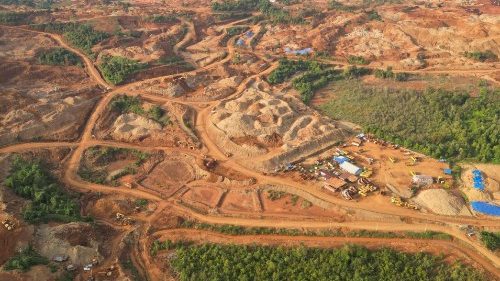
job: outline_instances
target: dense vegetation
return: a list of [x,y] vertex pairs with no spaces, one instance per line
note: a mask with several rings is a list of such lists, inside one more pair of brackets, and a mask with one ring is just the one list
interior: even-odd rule
[[78,65],[82,66],[82,63],[79,57],[75,54],[63,48],[54,48],[42,51],[38,55],[38,63],[46,65],[63,65],[67,66],[72,65]]
[[63,34],[64,37],[69,43],[85,52],[88,56],[95,57],[92,51],[92,47],[110,36],[104,32],[96,31],[92,26],[87,24],[71,23],[60,23],[54,22],[52,23],[33,25],[32,27],[38,30],[43,30],[41,31]]
[[336,237],[362,237],[385,238],[399,238],[422,239],[429,239],[450,240],[453,238],[449,235],[444,233],[431,231],[421,232],[388,232],[361,230],[343,231],[339,229],[309,230],[286,228],[253,227],[246,227],[234,225],[209,224],[205,223],[198,223],[194,221],[186,220],[181,225],[180,227],[204,230],[208,230],[212,232],[217,232],[230,235],[274,235],[303,236]]
[[172,56],[165,56],[161,57],[158,61],[158,63],[167,66],[174,66],[182,68],[185,70],[193,70],[194,66],[189,63],[190,62],[185,61],[183,57],[174,55]]
[[297,24],[303,22],[303,18],[297,17],[293,17],[289,12],[278,7],[274,5],[268,0],[225,0],[221,2],[212,2],[212,10],[216,12],[240,12],[259,11],[271,22],[277,24]]
[[32,266],[39,265],[45,265],[49,263],[48,259],[42,256],[33,249],[34,248],[30,245],[23,249],[14,256],[9,259],[5,264],[3,268],[8,271],[11,270],[20,270],[24,272],[28,271]]
[[334,118],[348,120],[363,126],[365,130],[387,140],[438,158],[447,158],[451,160],[464,160],[468,159],[484,162],[500,163],[500,94],[499,90],[489,91],[483,88],[478,97],[473,97],[464,92],[451,92],[443,90],[429,89],[423,92],[404,90],[375,89],[365,88],[358,83],[348,82],[335,91],[335,99],[321,107],[324,112]]
[[124,57],[116,56],[112,56],[106,55],[102,57],[102,62],[98,66],[105,80],[112,84],[117,85],[123,82],[132,74],[138,71],[144,67],[141,63]]
[[481,52],[483,51],[465,52],[464,55],[465,57],[478,61],[483,62],[490,61],[494,61],[498,60],[498,58],[496,54],[489,50],[488,51]]
[[9,175],[5,181],[5,185],[12,190],[18,195],[31,201],[23,211],[23,217],[27,222],[34,223],[46,222],[51,220],[64,221],[76,221],[81,220],[77,203],[63,191],[56,181],[44,167],[43,163],[37,162],[30,162],[25,160],[20,157],[16,157],[13,161]]
[[500,232],[492,232],[482,231],[480,236],[481,240],[488,249],[492,251],[496,251],[496,250],[500,249]]
[[18,25],[25,24],[29,23],[29,14],[27,13],[20,13],[8,12],[0,11],[0,24]]
[[147,110],[143,108],[141,100],[137,97],[124,95],[119,95],[113,99],[110,105],[111,109],[121,114],[128,113],[134,113],[153,120],[159,123],[163,126],[170,124],[170,120],[167,113],[160,106],[156,105]]
[[35,4],[33,0],[0,0],[0,5],[20,5],[31,6],[31,7],[35,5]]
[[325,86],[330,82],[339,80],[352,78],[367,74],[369,72],[367,69],[352,67],[347,68],[342,72],[333,69],[314,61],[304,61],[300,60],[296,61],[285,59],[281,59],[279,65],[268,77],[269,83],[274,84],[282,83],[290,78],[300,72],[305,72],[302,75],[292,80],[292,84],[299,93],[302,101],[307,104],[311,101],[314,95],[315,91]]
[[413,254],[400,252],[387,248],[375,250],[371,250],[358,246],[345,246],[339,249],[326,249],[297,247],[289,248],[281,247],[227,245],[207,244],[186,246],[182,244],[176,246],[176,255],[171,261],[172,268],[178,272],[180,281],[197,280],[215,280],[219,281],[250,280],[295,280],[299,281],[312,280],[316,281],[329,280],[403,280],[407,281],[446,280],[462,280],[478,281],[487,279],[480,272],[472,268],[458,264],[448,265],[442,257],[437,257],[424,253],[417,253]]

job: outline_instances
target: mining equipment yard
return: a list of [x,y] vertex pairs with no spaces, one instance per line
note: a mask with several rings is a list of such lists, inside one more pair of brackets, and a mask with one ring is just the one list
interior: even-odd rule
[[[280,46],[296,49],[311,47],[316,51],[336,53],[317,60],[340,70],[349,66],[347,55],[372,57],[367,69],[384,68],[389,65],[414,75],[442,75],[456,79],[483,79],[495,87],[500,83],[499,62],[472,62],[454,55],[466,47],[487,46],[500,56],[500,8],[489,1],[479,1],[467,8],[480,10],[481,16],[471,15],[459,1],[449,1],[444,8],[438,8],[438,1],[424,1],[411,10],[402,4],[382,5],[376,9],[384,20],[369,23],[354,12],[341,16],[326,8],[326,1],[301,1],[290,8],[294,13],[309,2],[324,10],[324,18],[309,17],[312,25],[276,25],[254,21],[255,13],[236,19],[219,19],[210,10],[210,1],[132,1],[127,11],[117,4],[98,9],[91,1],[80,1],[34,17],[31,22],[87,22],[96,29],[113,35],[92,47],[93,56],[74,46],[60,33],[36,29],[27,24],[0,26],[0,113],[0,181],[4,182],[16,157],[41,160],[63,189],[75,195],[81,216],[93,217],[93,223],[84,222],[30,224],[23,220],[22,210],[27,201],[8,188],[0,187],[0,265],[21,248],[31,244],[44,256],[58,258],[65,269],[51,273],[48,267],[38,266],[27,272],[0,271],[0,280],[55,280],[67,270],[74,272],[75,280],[134,280],[178,280],[168,263],[170,251],[166,250],[153,258],[149,250],[154,241],[163,240],[242,245],[304,246],[334,248],[351,243],[373,248],[389,247],[406,252],[425,252],[444,255],[447,261],[460,261],[482,271],[492,280],[500,280],[500,253],[487,250],[478,237],[481,230],[500,232],[500,218],[473,211],[468,201],[500,202],[500,166],[493,164],[463,163],[462,180],[450,174],[451,165],[444,159],[436,159],[364,132],[357,125],[323,116],[315,107],[304,104],[290,84],[272,85],[267,76],[278,68],[280,58],[299,59],[300,55],[286,53]],[[104,77],[99,66],[106,57],[120,55],[147,65],[116,86]],[[394,237],[313,236],[306,233],[322,231],[365,231],[398,233],[431,231],[449,235],[449,240]],[[73,52],[81,61],[81,66],[49,66],[36,63],[39,50],[56,47]],[[229,235],[203,228],[190,227],[190,223],[298,231],[296,235],[276,234]],[[170,13],[176,17],[166,23],[146,21],[146,16]],[[473,188],[473,170],[480,170],[485,189],[480,192]],[[162,57],[181,57],[185,64],[156,64]],[[425,67],[417,58],[423,48],[428,53]],[[24,9],[0,4],[3,10],[20,12]],[[133,103],[133,108],[122,108],[123,103]],[[244,31],[231,33],[242,25]],[[323,103],[319,98],[312,105]]]

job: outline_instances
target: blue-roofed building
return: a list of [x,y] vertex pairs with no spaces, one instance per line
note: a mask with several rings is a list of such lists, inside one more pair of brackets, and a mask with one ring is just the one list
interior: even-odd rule
[[344,162],[350,160],[347,157],[343,156],[336,156],[332,159],[336,162],[340,164],[342,164]]
[[443,172],[444,170],[444,174],[449,175],[453,174],[452,173],[452,170],[450,169],[444,169]]

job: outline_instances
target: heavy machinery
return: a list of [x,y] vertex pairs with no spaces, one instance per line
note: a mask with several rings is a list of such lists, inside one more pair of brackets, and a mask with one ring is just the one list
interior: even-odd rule
[[360,177],[364,178],[368,178],[373,174],[373,170],[370,168],[364,168],[363,172],[360,175]]
[[402,197],[396,196],[392,196],[391,199],[391,203],[395,204],[397,206],[403,206],[404,204],[404,203],[401,198]]
[[377,190],[377,187],[373,185],[369,184],[367,184],[360,187],[359,186],[358,194],[359,194],[364,197],[366,197],[368,193],[373,192]]
[[388,158],[392,163],[396,163],[397,159],[394,158],[390,156]]
[[404,207],[406,208],[418,210],[419,208],[420,207],[416,204],[412,202],[404,201],[398,196],[392,196],[391,199],[391,203],[395,204],[397,206]]
[[9,231],[10,231],[14,230],[16,225],[15,224],[14,222],[8,219],[2,221],[2,225]]
[[344,199],[348,200],[352,200],[354,195],[358,192],[357,188],[353,186],[351,186],[347,188],[343,190],[342,190],[341,194]]

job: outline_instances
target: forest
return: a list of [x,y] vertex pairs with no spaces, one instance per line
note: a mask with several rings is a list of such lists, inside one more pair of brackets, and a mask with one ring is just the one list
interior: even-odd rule
[[372,133],[381,138],[432,156],[436,158],[444,158],[454,161],[462,161],[467,160],[485,162],[500,163],[500,91],[482,88],[478,96],[472,96],[466,92],[455,92],[430,88],[424,91],[380,89],[363,87],[359,82],[349,81],[337,86],[335,90],[335,98],[320,107],[324,113],[336,119],[347,120],[361,125],[367,132]]
[[14,25],[27,24],[29,21],[29,14],[27,13],[20,13],[8,12],[0,11],[0,24]]
[[300,17],[296,17],[292,16],[289,12],[274,5],[270,1],[266,0],[236,0],[232,1],[228,0],[225,0],[221,2],[212,2],[212,10],[215,12],[240,12],[259,11],[272,23],[277,24],[281,23],[282,24],[288,23],[289,24],[296,24],[303,23],[304,19]]
[[102,62],[98,66],[98,67],[106,81],[115,85],[121,84],[132,74],[138,71],[144,67],[144,65],[136,61],[124,57],[116,56],[112,56],[106,55],[102,57]]
[[76,65],[83,66],[79,56],[63,48],[53,48],[51,49],[42,51],[37,54],[37,58],[39,63],[45,65],[60,65],[67,66]]
[[29,161],[25,160],[20,157],[15,157],[11,166],[10,173],[5,181],[5,186],[12,189],[17,195],[30,201],[24,209],[23,214],[24,220],[30,223],[39,223],[51,221],[61,221],[65,222],[78,221],[82,219],[79,212],[79,207],[73,198],[66,194],[49,172],[44,169],[45,165],[39,161]]
[[92,47],[110,36],[104,32],[96,31],[92,26],[87,24],[71,23],[59,23],[51,22],[51,23],[32,25],[31,27],[37,30],[54,33],[63,34],[64,38],[69,41],[69,43],[85,52],[88,55],[94,59],[95,55],[92,50]]
[[171,247],[176,246],[175,255],[171,262],[171,266],[178,274],[180,281],[197,280],[229,281],[240,280],[267,280],[322,281],[345,280],[356,281],[361,280],[408,281],[445,280],[449,281],[460,280],[480,281],[488,279],[482,273],[470,267],[464,266],[458,263],[452,264],[446,263],[443,257],[438,257],[425,253],[408,253],[400,252],[387,248],[372,250],[359,246],[347,245],[338,249],[328,249],[297,247],[290,248],[249,245],[220,245],[216,244],[188,245],[169,242],[159,246]]

